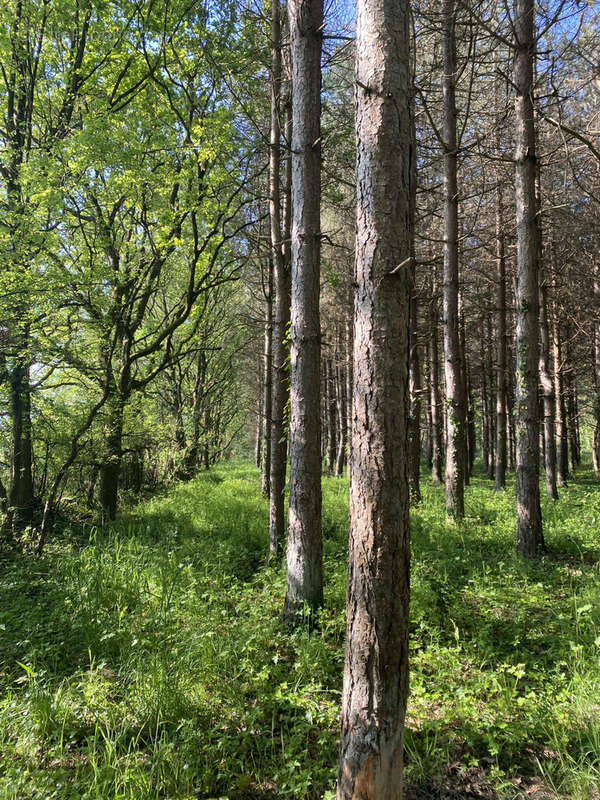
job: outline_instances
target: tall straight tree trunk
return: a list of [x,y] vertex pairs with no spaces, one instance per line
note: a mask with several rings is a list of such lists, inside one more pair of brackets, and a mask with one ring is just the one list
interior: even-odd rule
[[552,305],[552,342],[554,366],[554,386],[556,417],[556,444],[557,466],[557,485],[562,488],[567,486],[569,470],[568,457],[568,437],[564,391],[563,362],[557,275],[556,252],[552,241]]
[[572,363],[570,340],[570,330],[567,329],[565,348],[565,368],[566,412],[569,446],[571,462],[571,470],[575,471],[580,462],[578,419],[577,402],[577,389],[573,361]]
[[554,500],[558,499],[556,472],[555,422],[556,417],[554,385],[550,365],[550,340],[549,333],[547,287],[544,279],[540,284],[539,296],[540,300],[540,352],[539,365],[542,394],[543,414],[543,445],[546,491],[548,496]]
[[409,378],[410,396],[409,455],[409,478],[411,499],[413,503],[417,504],[421,501],[420,482],[421,436],[421,395],[422,391],[421,378],[421,369],[418,345],[417,318],[418,300],[414,286],[410,309],[410,330],[411,336],[410,345]]
[[536,196],[536,143],[533,98],[533,69],[535,54],[534,27],[534,0],[515,0],[514,11],[515,51],[514,73],[516,130],[515,153],[516,170],[515,181],[517,240],[517,288],[516,297],[517,319],[516,347],[517,351],[516,372],[516,447],[517,551],[523,557],[536,557],[544,548],[539,489],[539,422],[538,399],[539,333],[538,257],[540,252]]
[[337,406],[335,379],[333,362],[331,358],[325,359],[326,391],[327,436],[327,452],[326,454],[328,474],[333,474],[336,461],[337,449],[337,421],[336,416]]
[[259,369],[259,391],[257,401],[257,413],[255,435],[255,463],[257,468],[260,469],[262,464],[262,441],[263,419],[263,410],[262,405],[263,401],[262,380],[262,369]]
[[487,368],[484,337],[481,337],[480,348],[481,374],[481,430],[482,452],[482,459],[484,471],[487,475],[490,464],[489,441],[489,424],[490,426],[488,401],[489,393],[489,376]]
[[[270,174],[278,176],[276,181],[271,177],[272,189],[270,201],[273,207],[271,221],[272,248],[282,254],[274,259],[274,281],[275,303],[273,339],[273,367],[272,436],[270,476],[270,555],[277,557],[281,554],[285,538],[285,488],[287,465],[287,449],[288,443],[286,417],[286,407],[289,396],[289,354],[288,331],[290,320],[291,290],[290,277],[291,185],[291,142],[292,122],[290,97],[285,104],[284,125],[285,140],[288,145],[288,153],[285,160],[283,210],[283,243],[281,239],[281,221],[279,217],[280,199],[279,195],[280,145],[278,99],[280,91],[275,80],[272,87],[271,150]],[[273,11],[276,16],[272,22],[273,56],[272,73],[281,75],[281,28],[278,0],[273,1]],[[278,235],[277,242],[272,238]]]
[[596,266],[594,281],[594,313],[593,317],[594,353],[594,384],[595,388],[594,411],[594,422],[593,445],[592,449],[593,463],[596,477],[600,479],[600,266]]
[[403,733],[408,685],[409,502],[407,442],[409,406],[408,388],[410,261],[411,254],[409,217],[411,168],[409,26],[409,7],[406,0],[358,0],[356,58],[357,214],[353,417],[350,498],[350,541],[346,647],[337,800],[402,800]]
[[273,360],[272,355],[273,333],[273,260],[269,258],[267,281],[265,289],[265,305],[263,367],[263,411],[264,415],[263,444],[264,449],[262,461],[262,484],[261,489],[264,497],[270,497],[270,476],[272,408],[272,377],[273,373],[272,366]]
[[497,173],[495,195],[496,239],[496,307],[497,353],[496,399],[496,450],[495,473],[495,490],[500,491],[505,487],[507,463],[507,345],[506,318],[506,267],[504,229],[504,213],[501,180]]
[[291,418],[290,433],[291,451],[287,562],[287,582],[284,615],[290,624],[299,622],[299,614],[306,607],[311,614],[323,603],[321,505],[320,409],[320,324],[319,301],[320,265],[320,173],[321,167],[320,100],[323,0],[287,0],[291,41],[293,134],[292,139],[292,263],[291,352]]
[[429,338],[428,342],[429,352],[429,362],[430,372],[429,376],[431,421],[432,453],[432,470],[431,474],[433,483],[439,485],[442,481],[442,464],[444,455],[443,446],[443,413],[440,393],[439,376],[438,328],[438,320],[437,299],[434,286],[429,307],[430,312],[429,321]]
[[346,372],[343,360],[343,338],[340,332],[337,339],[338,343],[336,375],[335,383],[336,387],[337,421],[338,436],[335,473],[338,477],[342,476],[344,468],[346,456],[347,432],[347,422]]
[[456,63],[455,22],[454,0],[443,0],[442,8],[443,109],[444,181],[444,266],[443,287],[444,357],[446,396],[446,472],[445,476],[446,510],[449,516],[459,518],[464,517],[465,444],[464,383],[461,371],[461,357],[459,323],[458,212],[456,106],[455,97]]
[[[413,155],[411,159],[410,202],[410,267],[411,287],[409,333],[409,394],[410,398],[409,439],[409,483],[411,500],[416,505],[421,501],[420,480],[421,436],[421,367],[419,353],[418,328],[418,305],[419,301],[416,284],[416,259],[414,231],[415,227],[417,178],[416,169],[416,135],[414,101],[411,104],[411,146]],[[410,91],[413,96],[415,91]]]
[[488,418],[489,422],[488,433],[488,466],[487,475],[489,479],[494,479],[495,475],[495,416],[493,412],[493,408],[495,393],[495,380],[493,358],[493,341],[491,316],[488,312],[486,316],[486,326],[487,330],[486,337],[487,341],[486,352],[486,369],[489,377],[488,382],[488,386],[489,390],[487,400]]

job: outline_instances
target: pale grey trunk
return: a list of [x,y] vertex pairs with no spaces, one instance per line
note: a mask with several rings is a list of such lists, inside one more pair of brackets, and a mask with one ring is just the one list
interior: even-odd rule
[[536,180],[536,143],[533,100],[533,66],[535,54],[534,29],[534,0],[515,0],[514,12],[515,48],[514,76],[516,129],[515,134],[515,159],[516,165],[515,186],[517,236],[517,286],[516,297],[517,319],[516,344],[516,455],[517,551],[521,556],[534,557],[540,554],[544,548],[539,488],[539,415],[538,404],[539,316],[538,278],[539,234],[535,186]]
[[454,0],[443,0],[442,7],[443,109],[444,185],[444,239],[443,310],[444,332],[444,358],[446,397],[446,472],[445,476],[446,510],[449,516],[459,518],[464,516],[465,445],[465,421],[459,326],[458,216],[457,150],[455,86],[456,74],[455,13]]
[[540,284],[540,352],[539,365],[543,407],[543,444],[546,489],[548,497],[554,500],[558,499],[556,476],[555,420],[556,416],[554,385],[550,363],[550,345],[548,315],[547,287],[544,280]]
[[320,324],[319,301],[320,265],[320,180],[321,158],[320,127],[320,66],[323,18],[323,0],[288,0],[288,12],[291,42],[292,80],[292,262],[291,351],[290,498],[289,502],[286,594],[284,614],[289,623],[296,624],[304,607],[312,614],[323,602],[322,571],[320,412]]
[[507,362],[506,301],[506,268],[504,230],[504,217],[502,191],[500,177],[497,173],[496,180],[496,206],[495,210],[496,220],[496,312],[497,346],[496,403],[496,452],[495,475],[495,490],[500,491],[505,487],[507,463],[507,388],[506,384]]
[[434,285],[430,304],[429,333],[428,345],[429,349],[429,378],[431,427],[432,465],[431,477],[434,484],[440,484],[442,480],[443,446],[443,418],[442,403],[440,394],[439,373],[438,329],[438,314],[435,284]]
[[336,382],[337,423],[338,435],[335,473],[339,478],[343,473],[346,457],[347,431],[347,408],[346,385],[346,371],[342,362],[342,338],[340,334],[338,338],[338,364],[336,368]]
[[594,428],[592,453],[594,470],[597,478],[600,478],[600,267],[597,266],[594,281],[594,307],[593,311],[594,349],[594,384],[595,388],[594,411]]
[[346,653],[341,718],[341,734],[337,800],[375,799],[398,800],[402,799],[403,732],[408,684],[409,517],[408,463],[408,392],[410,257],[410,68],[408,51],[409,9],[407,0],[357,0],[356,86],[357,176],[357,232],[355,270],[354,357],[350,502],[350,539]]

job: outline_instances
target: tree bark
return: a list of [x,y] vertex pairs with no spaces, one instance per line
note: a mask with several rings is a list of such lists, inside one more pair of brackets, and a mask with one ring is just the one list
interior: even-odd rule
[[461,368],[459,318],[458,219],[457,149],[455,86],[456,73],[455,14],[454,0],[443,0],[442,7],[443,104],[444,188],[444,265],[443,288],[444,351],[446,397],[446,472],[445,476],[446,510],[449,517],[460,518],[464,517],[465,443],[464,384]]
[[263,441],[262,475],[261,490],[264,497],[269,497],[270,493],[271,434],[272,416],[272,376],[273,313],[273,260],[269,258],[267,282],[265,290],[264,355],[263,380],[263,408],[264,418]]
[[595,388],[594,409],[594,425],[592,455],[594,468],[596,477],[600,479],[600,267],[596,266],[594,281],[594,310],[593,314],[594,348],[593,356],[594,360],[594,384]]
[[33,518],[34,508],[34,495],[32,465],[31,406],[31,392],[29,374],[29,366],[20,361],[12,370],[10,378],[12,436],[11,480],[9,494],[9,511],[10,523],[14,529],[19,530],[30,524]]
[[273,339],[273,362],[272,441],[271,452],[269,549],[272,556],[279,557],[282,551],[285,537],[285,488],[287,465],[287,432],[286,407],[289,395],[289,354],[288,331],[290,320],[291,288],[290,283],[291,178],[291,155],[290,151],[292,122],[290,101],[285,103],[285,139],[288,145],[288,154],[285,160],[283,218],[283,238],[281,232],[279,179],[280,159],[279,103],[281,80],[281,26],[278,0],[274,0],[272,24],[272,68],[273,74],[271,104],[271,156],[270,169],[271,179],[271,242],[274,255],[274,279],[275,305]]
[[338,337],[338,354],[336,372],[336,382],[337,423],[338,435],[335,474],[340,478],[343,474],[344,467],[346,460],[347,426],[346,372],[343,362],[343,343],[341,333]]
[[122,459],[123,422],[124,402],[116,392],[108,400],[108,411],[106,423],[107,429],[107,434],[105,439],[103,460],[100,467],[100,486],[99,495],[104,522],[110,522],[116,519]]
[[322,570],[320,415],[320,324],[319,301],[320,265],[320,179],[321,157],[320,118],[320,66],[323,18],[323,0],[288,0],[288,11],[291,42],[292,82],[292,256],[291,357],[290,492],[288,526],[287,583],[284,615],[289,624],[298,624],[302,610],[306,608],[310,616],[321,606],[323,597]]
[[337,410],[336,383],[332,358],[327,358],[325,363],[326,365],[326,393],[327,435],[327,451],[326,455],[327,463],[327,471],[329,475],[333,475],[336,462],[338,440],[337,439]]
[[504,216],[502,190],[499,173],[497,174],[495,195],[496,237],[496,313],[497,347],[496,406],[496,450],[495,473],[495,490],[500,491],[505,487],[507,463],[507,336],[506,327],[506,267],[504,229]]
[[409,591],[408,388],[410,261],[409,195],[411,174],[410,95],[411,82],[408,49],[409,8],[406,0],[358,0],[356,57],[357,215],[353,412],[350,499],[350,541],[346,647],[337,800],[402,800],[403,732],[408,684],[408,609]]
[[538,278],[539,236],[536,196],[536,143],[533,100],[533,66],[535,54],[533,0],[515,0],[514,10],[515,50],[514,70],[516,131],[515,136],[515,158],[516,166],[515,183],[517,238],[517,291],[516,296],[517,318],[516,346],[517,350],[516,375],[516,451],[517,551],[523,557],[536,557],[544,548],[539,490],[539,415],[538,404],[539,316]]
[[556,472],[555,421],[556,417],[554,385],[550,367],[550,345],[548,315],[547,287],[544,280],[540,285],[540,353],[539,364],[543,409],[543,446],[546,490],[548,497],[554,500],[558,499]]
[[432,449],[432,469],[431,476],[434,484],[442,484],[442,466],[444,454],[443,447],[443,436],[442,405],[440,393],[439,376],[438,323],[438,313],[435,283],[432,292],[432,296],[429,306],[429,338],[428,342],[429,352],[429,366],[430,370],[429,377]]

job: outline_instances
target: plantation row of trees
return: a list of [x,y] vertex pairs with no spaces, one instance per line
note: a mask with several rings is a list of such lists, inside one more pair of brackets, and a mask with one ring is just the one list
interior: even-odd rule
[[[0,499],[3,542],[35,530],[40,549],[61,501],[112,521],[123,493],[191,477],[236,446],[244,450],[250,428],[270,507],[270,555],[287,559],[286,621],[312,623],[323,601],[321,471],[350,474],[350,563],[347,646],[338,798],[400,797],[408,644],[409,497],[419,503],[422,464],[428,464],[434,482],[445,482],[447,515],[460,520],[477,449],[498,491],[504,488],[508,468],[516,468],[518,552],[532,558],[544,550],[539,488],[540,462],[553,499],[579,462],[586,419],[594,419],[593,460],[600,474],[600,280],[597,243],[600,163],[598,132],[600,42],[597,11],[586,3],[421,2],[358,0],[354,43],[343,4],[325,11],[322,0],[275,2],[129,2],[4,0],[0,28],[0,231]],[[289,477],[289,507],[286,527],[284,490]]]

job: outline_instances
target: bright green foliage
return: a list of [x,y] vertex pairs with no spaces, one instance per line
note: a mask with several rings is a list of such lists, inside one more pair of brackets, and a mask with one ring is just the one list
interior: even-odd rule
[[[72,529],[51,542],[41,562],[13,556],[1,563],[0,604],[0,799],[21,800],[28,797],[87,799],[204,798],[329,798],[334,785],[337,758],[338,708],[343,656],[348,485],[341,479],[324,479],[326,602],[320,629],[311,636],[287,633],[279,617],[285,585],[281,571],[263,565],[267,548],[267,508],[255,469],[230,462],[141,505],[110,531]],[[562,555],[525,563],[513,554],[514,509],[510,490],[495,495],[488,481],[476,477],[466,496],[466,520],[447,526],[441,489],[424,485],[424,500],[413,514],[413,544],[411,693],[406,735],[408,783],[431,797],[443,786],[466,791],[469,784],[503,798],[524,798],[537,786],[535,797],[589,800],[600,777],[600,575],[597,527],[600,516],[600,495],[587,473],[544,510],[548,545]]]

